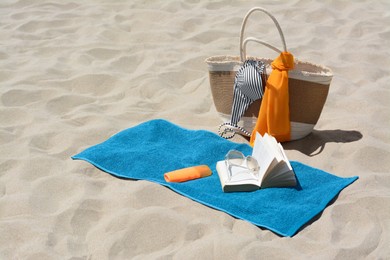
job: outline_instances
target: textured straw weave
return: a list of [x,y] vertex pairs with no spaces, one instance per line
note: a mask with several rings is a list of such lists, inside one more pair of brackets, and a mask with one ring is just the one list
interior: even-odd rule
[[[326,100],[333,75],[332,71],[326,67],[312,63],[295,60],[295,68],[289,71],[289,99],[291,130],[291,140],[299,139],[309,134],[313,129],[319,118]],[[210,85],[213,99],[216,109],[220,114],[225,122],[230,118],[233,98],[233,90],[235,74],[245,59],[252,59],[261,60],[267,64],[267,74],[269,75],[272,70],[270,66],[272,59],[257,57],[246,57],[245,48],[247,42],[252,41],[260,43],[276,51],[280,52],[282,51],[265,42],[256,38],[250,37],[243,39],[244,31],[247,19],[252,12],[256,11],[260,11],[267,14],[274,22],[279,32],[285,52],[287,50],[283,34],[277,21],[269,12],[262,8],[257,7],[250,10],[245,17],[241,28],[240,41],[240,56],[211,56],[204,61],[208,64]],[[250,105],[244,116],[242,124],[245,124],[245,127],[253,129],[259,110],[261,101],[259,100]]]

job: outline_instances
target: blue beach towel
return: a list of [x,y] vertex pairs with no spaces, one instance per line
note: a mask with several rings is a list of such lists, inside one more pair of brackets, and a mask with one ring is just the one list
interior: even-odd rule
[[[331,200],[335,198],[343,189],[355,181],[359,177],[341,178],[297,162],[291,162],[299,184],[293,188],[269,188],[251,192],[223,193],[215,167],[217,161],[223,160],[225,155],[229,150],[234,149],[241,151],[246,155],[251,154],[252,149],[249,145],[236,143],[226,140],[211,132],[202,130],[188,130],[164,120],[159,119],[146,122],[118,133],[102,143],[91,147],[72,157],[74,159],[84,160],[104,171],[118,177],[140,180],[147,180],[163,185],[184,196],[215,209],[223,211],[237,218],[245,220],[283,236],[292,236],[318,214],[322,212]],[[202,164],[208,165],[213,172],[212,176],[182,183],[167,183],[164,179],[164,173],[174,170]]]

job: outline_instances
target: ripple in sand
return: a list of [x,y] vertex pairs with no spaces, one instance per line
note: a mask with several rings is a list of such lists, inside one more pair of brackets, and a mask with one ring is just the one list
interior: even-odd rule
[[33,91],[25,89],[13,89],[3,93],[1,96],[1,100],[5,107],[6,106],[10,107],[17,106],[22,106],[26,105],[42,100],[45,95],[44,92],[40,91]]
[[4,196],[6,192],[6,188],[4,183],[0,183],[0,197]]
[[73,215],[70,220],[70,224],[73,230],[73,234],[82,235],[86,235],[91,228],[97,222],[98,222],[101,216],[100,212],[101,204],[100,200],[93,200],[89,199],[83,201],[77,208],[77,209],[73,211]]
[[14,141],[19,136],[15,134],[15,133],[7,131],[8,130],[0,129],[0,144],[4,144]]
[[64,95],[59,97],[52,99],[48,102],[46,106],[48,111],[55,114],[63,115],[75,110],[81,106],[93,103],[95,100],[94,98],[77,95]]
[[226,34],[224,31],[220,30],[206,30],[208,31],[196,32],[195,34],[191,34],[189,37],[184,40],[189,41],[193,41],[199,44],[206,44],[211,43],[214,41],[219,40],[222,38],[226,38]]
[[[38,255],[43,256],[43,253],[39,254],[35,254],[43,240],[43,236],[42,234],[46,232],[45,227],[37,225],[37,222],[29,221],[23,218],[14,218],[7,220],[2,220],[0,223],[0,258],[3,259],[54,259],[49,257],[45,258],[35,258],[30,256],[34,255]],[[9,245],[4,247],[3,245]]]
[[188,224],[186,232],[185,239],[191,241],[195,241],[202,238],[203,237],[210,232],[208,232],[208,226],[203,223],[194,223],[189,225]]
[[63,28],[68,25],[66,20],[42,21],[37,21],[33,20],[35,21],[29,21],[18,27],[17,30],[27,33],[33,33],[45,31],[46,32],[53,28],[60,29],[58,28]]
[[92,56],[97,59],[104,60],[108,60],[121,55],[124,52],[120,50],[109,49],[105,48],[93,48],[95,49],[88,50],[86,53]]
[[125,226],[121,235],[121,239],[116,239],[109,251],[109,258],[119,257],[120,258],[130,258],[134,256],[149,254],[156,252],[169,251],[176,247],[180,247],[183,240],[184,240],[185,226],[185,221],[181,216],[174,212],[160,207],[154,207],[152,208],[147,208],[135,212],[129,217],[127,225]]
[[[5,52],[0,51],[0,60],[4,60],[10,57],[9,56],[9,55]],[[5,76],[5,74],[3,71],[0,75],[0,80],[4,74]]]
[[355,164],[360,166],[368,171],[379,172],[388,172],[388,171],[390,167],[390,153],[388,150],[382,149],[378,147],[369,146],[365,146],[354,153],[353,158]]
[[[170,191],[163,187],[162,186],[150,183],[146,183],[141,186],[136,186],[137,188],[129,199],[129,205],[136,209],[140,209],[145,207],[160,206],[168,207],[172,207],[176,206],[181,198],[178,198],[176,193]],[[156,198],[156,193],[158,195]]]
[[[138,68],[140,63],[142,63],[145,61],[141,61],[140,57],[136,55],[129,56],[125,55],[124,55],[112,61],[111,66],[117,70],[118,71],[120,71],[130,73],[134,73],[137,69]],[[153,63],[154,61],[153,60],[149,66],[150,67]]]
[[56,212],[57,210],[67,208],[72,205],[73,200],[79,196],[82,190],[77,184],[77,180],[70,180],[66,178],[60,177],[53,177],[41,178],[32,183],[32,187],[31,196],[29,200],[29,203],[34,212],[39,215],[46,214],[51,214]]
[[41,132],[37,134],[32,135],[29,143],[29,147],[44,153],[44,154],[48,154],[52,155],[54,154],[58,155],[62,154],[65,157],[69,157],[74,150],[70,148],[72,145],[72,139],[68,132],[62,132],[57,133],[51,132]]
[[49,168],[51,173],[52,172],[60,173],[64,168],[64,161],[57,158],[50,158],[45,155],[40,156],[36,156],[29,159],[27,163],[23,163],[19,172],[20,179],[29,183],[31,182],[47,176]]
[[[365,255],[368,251],[372,251],[377,247],[381,240],[381,236],[377,235],[382,233],[381,227],[374,222],[378,221],[370,212],[367,207],[362,205],[362,201],[353,202],[354,205],[343,204],[335,205],[332,210],[333,230],[331,239],[331,243],[337,245],[337,247],[341,249],[338,254],[340,259],[346,258],[349,250],[353,250],[356,254],[359,250],[364,250],[365,252],[361,252],[361,255]],[[371,200],[367,203],[372,204]],[[382,207],[386,207],[387,203]],[[361,206],[355,206],[357,204]],[[360,227],[357,230],[356,227]]]
[[[51,82],[51,84],[57,84],[63,88],[76,93],[92,95],[93,96],[102,96],[107,94],[111,92],[115,87],[118,84],[119,80],[115,77],[111,75],[107,74],[87,74],[85,75],[81,75],[68,80],[61,81],[55,82]],[[74,98],[71,95],[70,98]]]
[[29,113],[27,109],[23,108],[0,108],[0,120],[2,127],[8,127],[24,125],[32,121],[32,117]]

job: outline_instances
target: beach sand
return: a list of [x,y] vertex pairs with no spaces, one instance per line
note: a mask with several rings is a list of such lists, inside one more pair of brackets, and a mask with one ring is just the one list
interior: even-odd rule
[[[390,87],[390,1],[199,1],[194,0],[182,1],[65,1],[55,0],[49,1],[8,0],[0,2],[0,259],[298,259],[385,259],[390,257]],[[313,133],[304,139],[284,144],[288,157],[342,177],[359,176],[359,180],[343,190],[335,201],[292,238],[286,238],[195,202],[159,185],[150,182],[118,179],[82,161],[72,161],[70,157],[90,146],[101,142],[119,131],[151,119],[163,118],[189,129],[205,129],[216,132],[221,120],[213,104],[205,59],[214,55],[238,55],[239,32],[242,20],[247,11],[256,6],[267,8],[280,22],[290,51],[299,59],[328,66],[335,72],[328,97],[320,119]],[[270,19],[259,13],[250,18],[247,32],[280,46],[279,36]],[[249,46],[248,54],[273,58],[275,53],[254,44]]]

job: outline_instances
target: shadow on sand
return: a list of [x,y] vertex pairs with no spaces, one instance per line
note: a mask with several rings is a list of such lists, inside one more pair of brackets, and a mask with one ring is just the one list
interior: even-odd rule
[[308,156],[314,156],[320,154],[324,149],[326,143],[336,142],[337,143],[347,143],[356,141],[360,140],[363,136],[359,131],[351,130],[352,131],[340,130],[313,130],[311,134],[302,139],[294,141],[282,143],[285,150],[297,150]]

